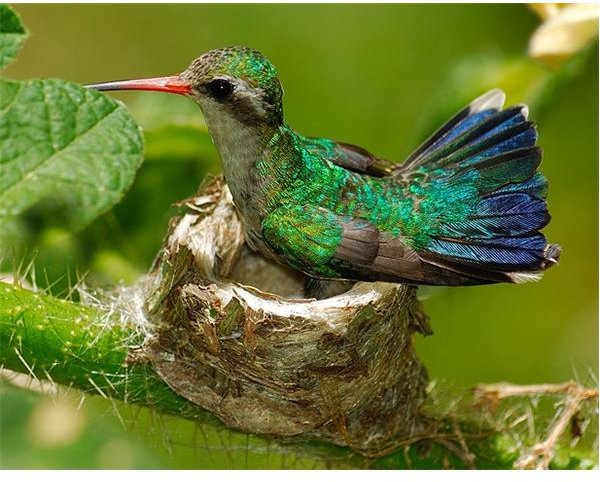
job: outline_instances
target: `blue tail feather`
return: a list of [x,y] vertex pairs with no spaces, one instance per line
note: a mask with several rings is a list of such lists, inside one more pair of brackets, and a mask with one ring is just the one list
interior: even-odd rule
[[461,260],[482,265],[487,265],[488,269],[493,268],[503,270],[525,270],[529,267],[537,271],[544,260],[544,251],[547,245],[546,238],[540,234],[526,237],[497,237],[486,240],[473,240],[467,242],[449,239],[434,239],[431,246],[431,252],[446,256],[455,260]]
[[542,200],[525,193],[502,193],[489,196],[481,199],[474,211],[466,220],[449,224],[442,225],[440,235],[468,239],[488,239],[497,236],[521,236],[534,233],[547,224],[550,218],[547,209],[546,203]]
[[[455,169],[463,170],[482,162],[518,149],[522,149],[534,146],[537,139],[537,134],[532,123],[526,120],[519,107],[514,116],[504,120],[502,116],[506,111],[496,114],[484,125],[477,126],[471,130],[477,132],[477,136],[469,140],[469,133],[465,134],[466,138],[452,146],[447,146],[455,149],[446,153],[440,158],[432,155],[432,159],[436,159],[437,164],[450,170]],[[484,131],[489,127],[492,131]],[[499,125],[494,123],[500,121]]]
[[421,255],[423,260],[476,279],[497,281],[501,280],[518,282],[545,269],[556,262],[560,253],[560,247],[548,244],[544,235],[539,232],[550,220],[546,202],[547,182],[543,175],[537,171],[542,155],[541,149],[536,146],[537,132],[534,124],[527,119],[527,107],[519,106],[501,110],[503,98],[497,90],[483,96],[454,117],[413,154],[400,172],[404,175],[417,169],[458,188],[467,184],[475,187],[479,199],[474,200],[465,219],[445,219],[442,213],[437,232],[430,235],[430,242]]
[[528,179],[522,182],[510,183],[496,190],[495,193],[502,193],[517,192],[526,193],[532,196],[534,196],[540,199],[545,199],[548,192],[548,183],[545,177],[539,172],[536,173]]
[[520,183],[528,181],[535,173],[541,161],[541,150],[537,147],[527,147],[510,151],[484,160],[470,167],[471,170],[476,170],[478,175],[478,180],[475,181],[481,195],[494,192],[508,184],[513,183]]
[[464,167],[473,162],[521,147],[527,147],[535,144],[537,137],[533,124],[526,119],[526,109],[520,105],[503,111],[493,113],[482,120],[471,125],[469,129],[463,131],[460,124],[453,129],[462,131],[460,135],[450,137],[446,136],[431,147],[429,151],[418,159],[421,164],[427,164],[432,167],[444,167],[457,166]]
[[427,158],[428,153],[437,150],[441,144],[445,143],[462,133],[473,125],[484,120],[501,109],[505,99],[505,95],[500,89],[494,89],[481,96],[472,102],[449,120],[408,157],[405,163],[398,167],[398,172],[409,171],[416,165],[423,164]]
[[484,121],[497,112],[495,109],[487,109],[487,110],[470,115],[463,120],[457,123],[457,125],[450,130],[443,136],[429,146],[428,152],[434,152],[450,142],[455,140],[471,128]]

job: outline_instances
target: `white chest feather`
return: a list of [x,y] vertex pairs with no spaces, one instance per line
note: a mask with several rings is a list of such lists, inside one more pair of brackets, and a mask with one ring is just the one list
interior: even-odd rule
[[256,162],[261,155],[258,137],[253,129],[243,124],[232,116],[224,114],[209,104],[204,110],[211,136],[220,155],[225,176],[229,184],[237,185],[239,183],[243,184],[248,181]]
[[208,105],[203,108],[211,136],[220,155],[223,166],[224,175],[246,231],[246,236],[250,244],[255,248],[261,236],[261,224],[262,220],[260,191],[261,181],[256,170],[255,165],[262,155],[263,144],[260,137],[254,129],[240,122],[232,116],[220,112],[217,106]]

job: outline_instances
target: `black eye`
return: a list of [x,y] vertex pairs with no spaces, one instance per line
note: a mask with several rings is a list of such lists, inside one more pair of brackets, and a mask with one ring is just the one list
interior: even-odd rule
[[223,101],[227,99],[232,93],[234,89],[233,84],[226,80],[222,79],[215,79],[206,84],[209,95],[215,99],[219,101]]

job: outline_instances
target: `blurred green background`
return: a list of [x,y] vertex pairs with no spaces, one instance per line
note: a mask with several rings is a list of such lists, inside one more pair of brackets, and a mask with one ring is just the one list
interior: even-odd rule
[[[436,335],[417,339],[417,348],[432,378],[456,388],[504,380],[516,383],[560,382],[574,377],[586,383],[595,380],[598,363],[598,59],[597,45],[564,76],[525,58],[528,39],[541,21],[524,5],[19,5],[15,7],[32,35],[15,63],[2,74],[11,78],[56,77],[82,83],[178,73],[194,58],[211,48],[247,44],[265,53],[276,66],[285,89],[286,121],[305,135],[319,135],[361,145],[381,156],[400,161],[438,124],[469,100],[493,85],[507,89],[509,103],[534,100],[532,115],[537,121],[545,154],[542,169],[550,182],[549,204],[553,219],[545,233],[564,248],[561,263],[536,284],[428,290],[422,294]],[[13,247],[16,258],[35,255],[37,275],[59,294],[78,273],[87,273],[90,284],[130,283],[148,269],[174,212],[170,204],[193,193],[206,172],[219,172],[218,157],[203,133],[202,115],[189,100],[160,94],[120,93],[148,133],[148,159],[123,202],[81,233],[69,234],[52,208],[38,207],[29,214],[20,240]],[[246,435],[233,436],[216,428],[203,432],[189,422],[161,418],[147,411],[121,407],[117,412],[109,402],[89,399],[77,413],[77,395],[61,396],[57,401],[7,386],[2,397],[0,463],[4,468],[131,467],[211,468],[222,467],[322,467],[324,463],[263,448],[248,454]],[[61,420],[56,407],[64,407],[66,421],[79,420],[70,437],[39,444],[41,429]],[[185,127],[170,134],[170,123]]]

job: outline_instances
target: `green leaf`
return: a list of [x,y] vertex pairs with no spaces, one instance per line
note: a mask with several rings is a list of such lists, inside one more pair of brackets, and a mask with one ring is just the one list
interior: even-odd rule
[[118,202],[133,182],[134,176],[142,161],[143,144],[140,129],[121,104],[99,93],[68,82],[56,80],[30,80],[21,82],[1,80],[0,88],[0,227],[39,202],[66,205],[65,216],[73,229],[80,229]]
[[0,68],[3,68],[13,61],[25,40],[27,36],[27,32],[21,23],[17,14],[6,4],[0,4]]

